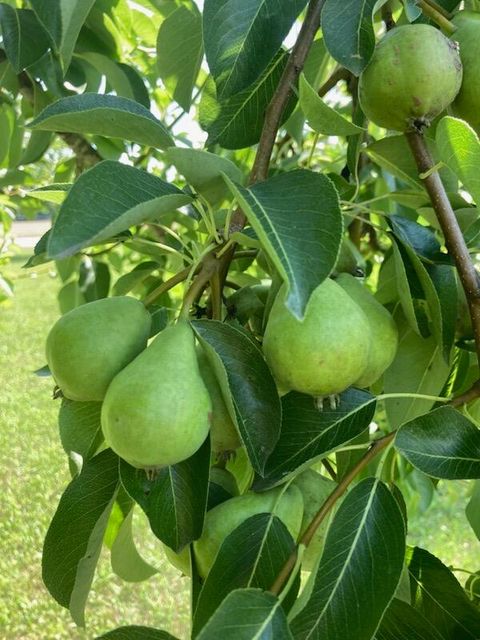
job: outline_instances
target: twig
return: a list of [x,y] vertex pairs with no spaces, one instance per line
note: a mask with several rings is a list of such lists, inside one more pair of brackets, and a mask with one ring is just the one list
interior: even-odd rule
[[460,395],[452,399],[450,403],[454,407],[458,407],[468,403],[480,397],[480,380],[477,380],[467,391]]
[[418,168],[419,174],[424,176],[422,180],[429,195],[443,233],[448,251],[453,257],[466,297],[471,318],[478,362],[480,367],[480,291],[478,274],[470,257],[469,251],[441,179],[437,171],[433,169],[435,165],[425,142],[424,136],[416,131],[410,131],[405,134]]
[[434,0],[424,0],[426,4],[430,5],[430,6],[441,14],[447,19],[449,20],[452,18],[452,14],[442,6],[439,4]]
[[429,2],[426,0],[417,0],[417,4],[422,11],[424,15],[428,17],[438,25],[443,31],[449,35],[451,35],[456,31],[457,27],[444,15],[438,9],[433,6],[433,3]]
[[350,71],[343,67],[339,67],[334,70],[330,76],[320,87],[317,92],[320,97],[324,97],[331,89],[335,87],[338,82],[342,80],[348,81],[350,79],[351,75]]
[[222,296],[221,285],[218,270],[216,270],[213,274],[210,280],[210,299],[212,318],[215,320],[222,320]]
[[323,458],[325,459],[322,459],[322,463],[332,479],[332,480],[337,481],[337,475],[331,464],[327,458]]
[[394,22],[392,11],[389,4],[384,4],[381,11],[383,21],[385,25],[386,31],[389,31],[396,26],[395,20]]
[[144,303],[145,306],[149,306],[151,304],[164,293],[168,291],[175,286],[180,283],[186,280],[192,268],[187,267],[170,278],[161,284],[156,288],[145,298]]
[[193,281],[184,298],[180,314],[180,318],[188,318],[191,306],[198,300],[199,300],[204,290],[216,271],[219,269],[220,263],[212,254],[208,254],[203,261],[201,269]]
[[[397,432],[392,432],[387,435],[375,441],[364,455],[342,480],[326,500],[302,536],[298,544],[304,544],[307,548],[318,528],[340,497],[345,493],[349,485],[362,470],[382,451],[391,444]],[[282,589],[296,563],[297,551],[295,550],[290,556],[277,577],[269,591],[275,595],[278,595]]]

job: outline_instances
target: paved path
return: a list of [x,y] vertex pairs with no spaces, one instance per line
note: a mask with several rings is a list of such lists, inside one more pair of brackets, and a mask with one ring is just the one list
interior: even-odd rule
[[41,236],[51,227],[51,220],[34,220],[32,221],[28,220],[26,221],[15,221],[13,224],[11,233],[16,245],[22,248],[29,249],[33,248]]

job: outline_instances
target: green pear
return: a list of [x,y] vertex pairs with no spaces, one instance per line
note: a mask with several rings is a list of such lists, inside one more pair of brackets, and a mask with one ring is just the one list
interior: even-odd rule
[[[293,482],[293,485],[299,488],[303,497],[304,507],[304,511],[301,528],[301,533],[303,534],[327,498],[337,486],[335,482],[323,476],[314,470],[308,469],[297,476]],[[309,545],[305,550],[302,562],[302,569],[308,571],[313,571],[318,559],[322,552],[326,534],[330,521],[333,516],[332,510],[327,517],[322,523],[315,533]]]
[[379,126],[403,132],[415,126],[421,125],[428,126],[434,118],[447,108],[457,95],[462,81],[462,65],[457,46],[436,28],[426,24],[408,24],[391,29],[379,42],[368,65],[359,77],[359,98],[361,106],[367,118]]
[[351,297],[363,311],[370,325],[370,332],[372,337],[367,366],[362,374],[355,383],[355,386],[366,387],[374,383],[390,365],[395,357],[398,345],[398,329],[391,315],[360,282],[357,278],[345,273],[339,275],[336,281]]
[[102,401],[112,379],[146,347],[151,325],[151,316],[141,302],[131,297],[122,296],[102,299],[85,304],[70,311],[61,317],[52,327],[46,340],[46,354],[48,365],[57,384],[68,399],[79,401]]
[[465,120],[480,134],[480,13],[469,11],[461,11],[454,17],[453,22],[457,28],[452,38],[459,43],[461,60],[463,65],[463,81],[459,92],[452,106],[453,114]]
[[217,554],[225,538],[247,519],[255,515],[263,513],[274,513],[285,525],[294,539],[296,540],[299,534],[303,515],[303,500],[301,492],[297,487],[290,485],[287,489],[280,487],[261,493],[247,493],[224,502],[207,512],[201,537],[193,543],[195,557],[199,574],[203,579],[207,576],[215,560]]
[[216,454],[220,454],[224,452],[232,451],[239,447],[241,443],[236,427],[231,418],[223,397],[220,385],[214,372],[203,349],[197,348],[197,358],[200,372],[211,399],[212,405],[212,421],[210,435],[212,452]]
[[188,323],[180,322],[163,330],[144,351],[114,378],[108,390],[103,404],[101,417],[102,427],[106,442],[118,455],[135,467],[148,469],[172,465],[188,458],[198,450],[208,435],[211,416],[211,401],[198,367],[193,331]]
[[367,366],[370,347],[370,336],[369,323],[362,310],[342,288],[330,278],[320,284],[311,295],[303,321],[298,320],[285,306],[285,286],[281,288],[273,305],[266,328],[263,345],[265,357],[276,379],[277,383],[282,390],[294,390],[315,396],[322,397],[339,393],[357,381]]

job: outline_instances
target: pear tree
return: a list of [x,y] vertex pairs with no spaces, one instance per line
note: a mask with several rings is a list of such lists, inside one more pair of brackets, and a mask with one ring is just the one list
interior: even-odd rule
[[443,484],[469,480],[472,494],[464,516],[480,540],[480,308],[478,203],[480,199],[480,2],[474,0],[9,0],[0,4],[0,189],[6,213],[50,211],[53,226],[38,242],[25,268],[48,264],[58,273],[60,318],[45,337],[49,373],[44,393],[53,393],[72,478],[67,487],[58,486],[58,505],[44,540],[41,572],[53,605],[68,609],[74,622],[97,638],[176,640],[155,610],[151,621],[138,620],[111,630],[89,628],[85,609],[100,553],[111,553],[114,572],[122,559],[125,580],[148,579],[136,532],[121,536],[135,514],[144,513],[164,564],[171,563],[190,591],[191,618],[181,638],[307,640],[477,640],[480,636],[477,566],[455,567],[411,539],[409,525],[419,513],[414,487],[426,486],[431,497]]

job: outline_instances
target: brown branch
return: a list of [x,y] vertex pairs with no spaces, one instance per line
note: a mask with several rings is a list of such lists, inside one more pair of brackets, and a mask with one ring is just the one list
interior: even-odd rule
[[[360,472],[382,451],[392,442],[397,432],[392,432],[387,435],[375,441],[359,461],[342,480],[326,500],[318,512],[301,537],[299,543],[308,546],[320,525],[338,500],[346,491],[351,483]],[[297,557],[297,550],[295,550],[288,559],[269,591],[275,595],[278,595],[286,583],[291,572],[295,566]]]
[[180,283],[186,280],[190,272],[190,267],[187,267],[176,274],[164,282],[163,282],[157,287],[147,296],[143,302],[145,306],[149,306],[151,304],[164,293],[168,291],[175,286]]
[[351,74],[345,67],[339,67],[334,70],[330,76],[322,85],[318,90],[318,95],[323,98],[332,88],[334,88],[339,81],[343,80],[347,81],[350,80]]
[[454,407],[458,407],[468,403],[480,397],[480,380],[477,380],[467,391],[451,400],[450,405]]
[[471,318],[478,362],[480,367],[480,294],[479,279],[454,212],[438,172],[434,168],[435,164],[428,149],[423,135],[416,131],[410,131],[405,134],[418,168],[419,174],[424,176],[422,180],[429,195],[443,233],[448,251],[453,258],[465,293]]
[[333,467],[330,462],[327,458],[323,458],[325,459],[322,459],[322,463],[325,468],[332,479],[332,480],[337,481],[337,475]]
[[76,157],[76,166],[77,174],[79,174],[100,162],[102,158],[98,153],[87,141],[84,137],[76,133],[62,132],[56,132],[72,150]]

